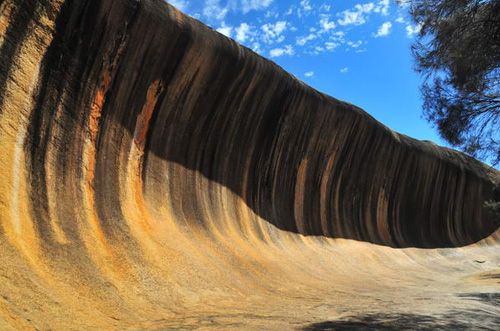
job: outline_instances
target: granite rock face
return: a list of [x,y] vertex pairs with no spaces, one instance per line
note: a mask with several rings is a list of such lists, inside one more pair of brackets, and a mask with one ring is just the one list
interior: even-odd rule
[[[159,0],[57,0],[5,0],[0,2],[0,227],[0,264],[0,328],[90,329],[222,327],[287,328],[348,316],[348,312],[379,313],[440,313],[449,308],[464,309],[463,296],[448,296],[462,291],[498,293],[494,280],[499,257],[499,219],[484,209],[486,201],[500,201],[500,172],[460,153],[393,132],[360,109],[314,90],[265,59]],[[493,314],[476,318],[486,327],[496,324]],[[491,304],[468,300],[469,308],[484,305],[492,312]],[[423,296],[426,281],[438,286]],[[420,296],[430,297],[420,304]]]

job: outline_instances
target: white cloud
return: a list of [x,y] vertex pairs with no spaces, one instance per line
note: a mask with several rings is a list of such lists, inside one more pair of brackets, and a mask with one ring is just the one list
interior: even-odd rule
[[389,13],[389,9],[390,3],[389,5],[389,0],[382,0],[378,2],[376,8],[375,6],[374,10],[376,13],[380,13],[385,16],[387,16]]
[[262,37],[265,43],[272,44],[273,42],[277,42],[278,43],[283,41],[285,37],[281,35],[287,28],[288,22],[284,21],[279,21],[273,24],[271,23],[264,24],[261,28],[264,33]]
[[351,24],[356,25],[360,25],[366,23],[365,14],[369,14],[373,11],[375,7],[374,3],[370,2],[372,3],[363,4],[363,5],[359,4],[355,5],[353,10],[345,10],[337,15],[343,17],[337,21],[341,25],[349,25]]
[[335,37],[342,38],[345,36],[345,32],[343,31],[337,31],[333,33],[334,38]]
[[332,33],[331,32],[329,39],[332,40],[325,43],[325,44],[328,50],[332,50],[332,49],[337,47],[346,42],[345,39],[345,32],[343,31],[336,31]]
[[304,15],[307,16],[314,12],[312,11],[313,7],[310,4],[309,0],[302,0],[299,2],[299,6],[297,6],[296,13],[298,18],[302,18]]
[[[353,5],[340,13],[335,13],[335,7],[326,1],[300,0],[286,3],[278,18],[273,18],[282,2],[271,0],[204,0],[200,2],[204,5],[201,14],[202,20],[209,23],[221,33],[243,44],[257,52],[265,56],[275,57],[299,54],[326,54],[346,49],[353,53],[357,51],[364,51],[367,45],[365,41],[347,37],[343,30],[348,31],[355,26],[364,24],[370,20],[374,20],[384,19],[373,26],[373,36],[380,37],[390,34],[397,23],[393,20],[400,16],[406,19],[405,14],[400,11],[396,12],[396,5],[389,0],[369,0]],[[309,15],[308,24],[301,27],[293,25],[292,15],[297,20],[300,12],[304,16]],[[237,23],[233,20],[237,15],[241,18],[244,13],[253,10],[261,10],[258,15],[250,15]],[[195,3],[191,0],[166,0],[166,1],[189,4],[188,10],[192,8]],[[391,8],[391,23],[388,18],[383,16]],[[411,23],[401,23],[403,28]],[[290,18],[284,15],[290,13]]]
[[249,37],[250,36],[252,27],[246,23],[241,23],[240,26],[235,28],[236,36],[236,40],[239,42],[244,43]]
[[412,38],[414,35],[419,33],[422,27],[421,24],[416,24],[418,25],[407,25],[406,28],[407,36],[408,38]]
[[252,50],[257,53],[261,53],[262,50],[261,47],[260,43],[256,42],[255,41],[252,45]]
[[322,17],[320,20],[319,24],[321,27],[323,32],[327,32],[330,30],[335,28],[336,27],[335,22],[331,21],[330,22],[328,17]]
[[350,41],[346,43],[353,48],[357,48],[361,46],[363,43],[363,41],[359,40],[355,42]]
[[347,73],[349,70],[349,68],[347,67],[345,67],[339,70],[341,71],[339,72],[343,73]]
[[205,2],[203,10],[203,15],[210,19],[217,20],[219,21],[224,19],[228,12],[228,8],[226,7],[221,7],[220,4],[220,0],[205,0]]
[[246,13],[250,11],[251,10],[261,10],[266,8],[274,1],[272,0],[242,0],[241,3],[241,7],[244,13]]
[[359,25],[363,24],[367,21],[366,20],[360,12],[356,12],[348,11],[347,10],[342,12],[339,14],[343,15],[343,18],[338,20],[339,25],[351,25],[349,24]]
[[369,2],[371,3],[362,4],[358,4],[354,6],[355,9],[362,12],[367,13],[371,13],[375,8],[375,6],[373,2]]
[[338,47],[339,45],[338,43],[332,42],[325,42],[325,46],[327,50],[331,51]]
[[303,0],[299,2],[301,3],[300,4],[305,11],[309,11],[313,9],[312,8],[310,5],[309,0]]
[[405,19],[401,16],[400,16],[398,17],[397,17],[395,21],[398,23],[406,23]]
[[279,34],[281,34],[284,30],[285,32],[288,23],[285,21],[278,21],[280,22],[276,22],[274,25],[270,24],[274,33]]
[[320,11],[324,11],[329,12],[331,10],[331,6],[326,4],[322,4],[320,7]]
[[222,22],[221,27],[220,27],[215,30],[222,34],[230,38],[231,37],[233,28],[229,26],[226,26],[225,22]]
[[295,52],[294,51],[291,45],[286,45],[285,48],[276,48],[271,50],[270,52],[270,56],[273,57],[278,57],[284,55],[294,55]]
[[[209,19],[219,21],[224,19],[230,10],[233,11],[241,11],[245,14],[252,10],[259,10],[266,9],[274,0],[227,0],[225,5],[221,5],[222,0],[204,0],[203,15]],[[170,0],[181,3],[188,1],[186,0]]]
[[312,33],[307,36],[303,37],[298,37],[296,40],[296,44],[300,46],[304,46],[307,42],[315,39],[319,37],[317,36],[319,35],[313,34]]
[[304,74],[306,77],[310,77],[314,76],[314,72],[312,71],[308,72],[307,72]]
[[381,0],[376,4],[372,2],[364,4],[356,4],[353,9],[349,10],[345,10],[337,14],[341,18],[337,21],[341,25],[360,25],[365,24],[368,16],[374,12],[386,16],[389,14],[390,0]]
[[384,22],[379,28],[377,32],[374,36],[376,38],[386,36],[391,32],[392,23],[390,22]]
[[168,2],[179,10],[182,11],[183,11],[187,8],[188,4],[189,4],[187,0],[169,0]]

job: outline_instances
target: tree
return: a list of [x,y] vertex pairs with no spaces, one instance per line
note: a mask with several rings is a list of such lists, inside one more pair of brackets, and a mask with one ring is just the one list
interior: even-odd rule
[[410,0],[410,16],[421,28],[417,39],[412,46],[412,51],[416,61],[416,70],[424,75],[425,81],[421,88],[424,103],[423,108],[424,117],[436,127],[440,135],[453,146],[461,149],[471,155],[496,165],[500,164],[500,0]]

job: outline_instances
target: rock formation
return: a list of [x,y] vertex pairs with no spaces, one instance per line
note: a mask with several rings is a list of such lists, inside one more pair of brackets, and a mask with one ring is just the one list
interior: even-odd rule
[[498,315],[500,250],[498,218],[484,207],[488,201],[500,201],[500,172],[460,153],[393,132],[357,107],[315,91],[268,60],[174,9],[162,0],[2,0],[0,4],[0,329],[154,329],[191,328],[318,329],[343,323],[380,323],[398,328],[415,322],[433,328],[481,327],[494,329],[500,321]]

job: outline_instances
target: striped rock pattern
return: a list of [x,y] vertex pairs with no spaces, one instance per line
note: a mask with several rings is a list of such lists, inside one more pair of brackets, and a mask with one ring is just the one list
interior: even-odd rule
[[445,327],[498,325],[498,307],[483,298],[498,300],[499,220],[484,207],[486,201],[500,201],[500,172],[458,152],[395,133],[358,108],[313,90],[264,58],[181,13],[161,0],[2,0],[0,8],[0,329],[108,329],[233,328],[278,329],[322,327],[318,323],[365,314],[398,323],[402,316],[438,316]]

